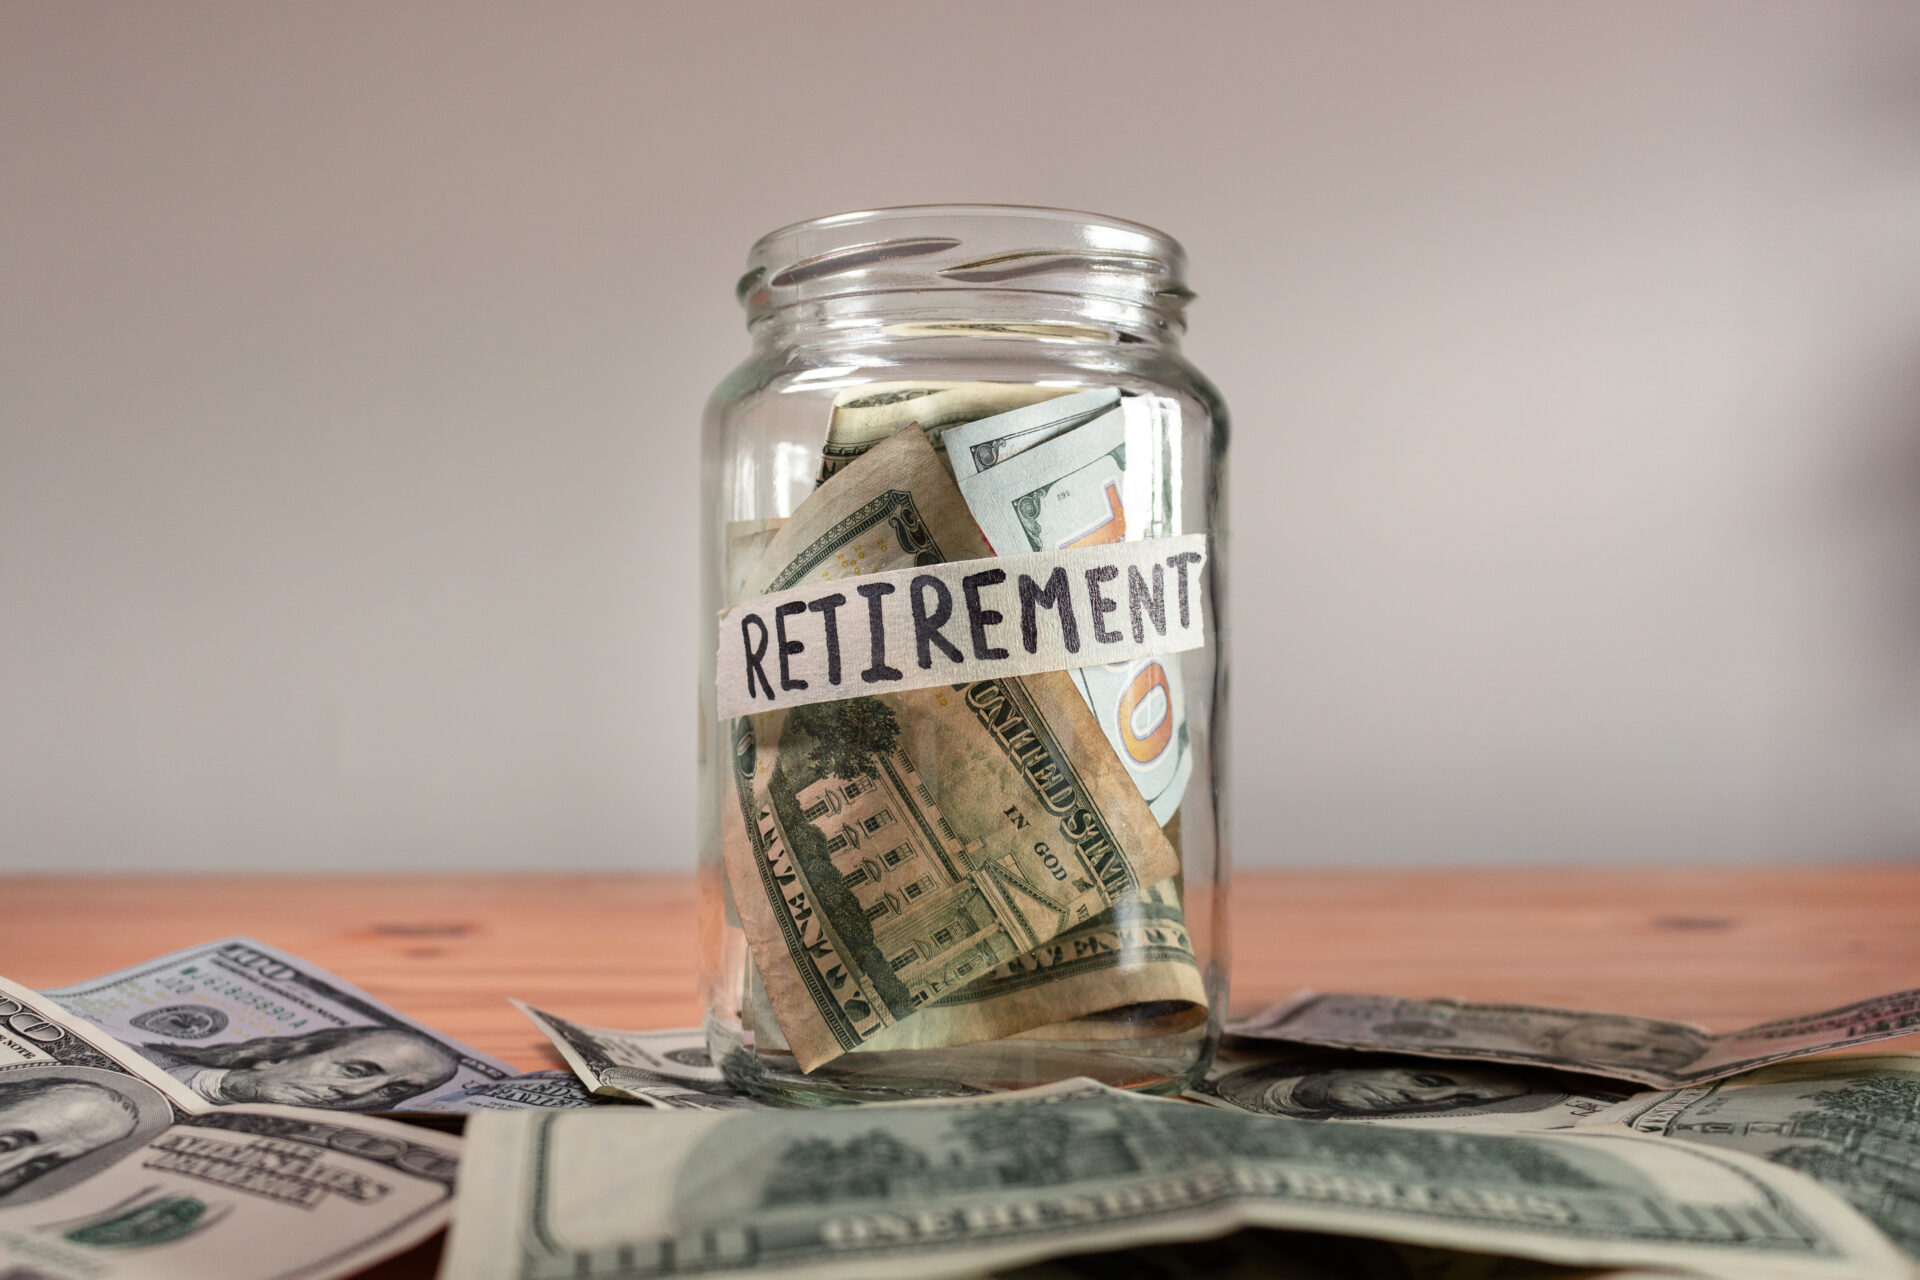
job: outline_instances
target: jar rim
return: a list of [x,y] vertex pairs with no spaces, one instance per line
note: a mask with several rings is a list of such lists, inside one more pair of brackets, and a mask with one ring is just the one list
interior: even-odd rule
[[752,326],[765,315],[797,305],[844,297],[963,289],[1076,296],[1139,306],[1182,328],[1184,306],[1194,296],[1184,283],[1185,251],[1176,238],[1147,224],[1092,212],[1040,206],[959,203],[881,207],[834,214],[789,224],[761,236],[748,251],[748,268],[735,290]]
[[1184,259],[1184,251],[1175,237],[1147,223],[1091,211],[1052,206],[986,202],[960,202],[886,206],[878,206],[799,220],[774,229],[759,237],[748,251],[750,260],[771,242],[805,229],[846,226],[921,216],[964,217],[1009,215],[1041,221],[1105,225],[1129,231],[1167,244]]

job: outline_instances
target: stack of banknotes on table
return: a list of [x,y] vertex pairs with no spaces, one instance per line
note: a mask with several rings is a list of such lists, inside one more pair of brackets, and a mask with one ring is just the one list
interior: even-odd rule
[[1306,993],[1231,1026],[1227,1048],[1186,1100],[1132,1096],[1086,1081],[958,1099],[805,1110],[771,1109],[735,1091],[710,1061],[700,1030],[608,1031],[521,1004],[570,1069],[524,1073],[415,1021],[319,967],[254,940],[230,938],[38,993],[0,979],[0,1276],[7,1280],[220,1279],[345,1276],[453,1225],[441,1267],[446,1280],[637,1280],[644,1277],[1347,1277],[1443,1280],[1571,1276],[1910,1277],[1920,1256],[1920,1055],[1827,1053],[1920,1029],[1920,991],[1724,1034],[1636,1017],[1451,1001]]

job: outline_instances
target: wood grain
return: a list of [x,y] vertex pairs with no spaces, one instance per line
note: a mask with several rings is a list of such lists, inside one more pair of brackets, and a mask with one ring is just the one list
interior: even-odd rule
[[[1256,872],[1237,877],[1233,891],[1233,1006],[1249,1010],[1301,987],[1523,1001],[1687,1019],[1722,1030],[1920,984],[1920,867],[1882,866],[1827,869],[1562,871]],[[505,1001],[510,994],[592,1024],[636,1028],[689,1025],[699,1020],[695,989],[695,898],[691,877],[651,875],[259,877],[3,877],[9,919],[0,946],[0,973],[31,986],[59,986],[222,935],[249,935],[311,959],[425,1022],[529,1070],[554,1063],[543,1039]]]
[[[1231,895],[1233,1007],[1248,1011],[1301,987],[1520,1001],[1687,1019],[1720,1031],[1920,985],[1920,867],[1873,866],[1812,869],[1344,872],[1255,872],[1238,877]],[[451,877],[0,877],[9,912],[0,947],[0,973],[34,988],[72,983],[184,946],[228,935],[249,935],[310,959],[425,1022],[528,1070],[560,1064],[541,1036],[504,1000],[510,994],[592,1024],[640,1029],[696,1023],[695,893],[691,876],[530,875]],[[366,1273],[365,1280],[428,1280],[442,1247],[435,1240]],[[1917,1036],[1871,1048],[1920,1050]]]

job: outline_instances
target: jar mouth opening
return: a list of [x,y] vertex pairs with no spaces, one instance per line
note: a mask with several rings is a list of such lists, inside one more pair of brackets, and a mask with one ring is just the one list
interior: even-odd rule
[[1176,256],[1184,258],[1184,253],[1175,237],[1148,224],[1089,211],[1056,207],[990,203],[949,203],[876,207],[823,216],[787,224],[761,236],[749,251],[749,259],[755,258],[769,244],[800,233],[815,230],[832,230],[882,223],[933,218],[1008,218],[1034,222],[1106,226],[1167,244]]
[[1176,239],[1146,224],[1089,212],[1034,206],[982,204],[942,204],[860,210],[793,223],[762,236],[749,251],[748,268],[735,290],[752,326],[759,318],[792,306],[843,297],[967,290],[1078,296],[1150,309],[1177,328],[1184,327],[1183,306],[1194,296],[1184,283],[1185,252]]

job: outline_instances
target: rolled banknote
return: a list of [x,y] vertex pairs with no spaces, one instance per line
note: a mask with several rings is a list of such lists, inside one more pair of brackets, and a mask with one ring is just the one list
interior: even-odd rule
[[422,1242],[446,1224],[453,1199],[460,1139],[381,1119],[283,1107],[238,1106],[188,1118],[132,1141],[111,1164],[29,1203],[0,1202],[0,1275],[21,1280],[291,1280],[324,1280],[349,1275]]
[[1920,1031],[1920,989],[1875,998],[1822,1013],[1776,1020],[1719,1035],[1693,1025],[1614,1014],[1456,1000],[1303,992],[1226,1027],[1229,1036],[1238,1040],[1322,1045],[1328,1047],[1555,1067],[1670,1089],[1720,1079],[1771,1063]]
[[45,997],[111,1033],[207,1104],[268,1103],[348,1111],[453,1112],[498,1108],[500,1096],[481,1105],[474,1090],[521,1074],[507,1064],[420,1023],[312,963],[252,939],[231,938],[172,953],[92,980],[46,991]]
[[1641,1093],[1585,1123],[1750,1154],[1806,1174],[1851,1203],[1906,1252],[1920,1259],[1920,1055],[1847,1055],[1775,1065],[1740,1076],[1680,1090]]
[[869,1280],[970,1275],[1095,1251],[1213,1238],[1244,1227],[1291,1229],[1575,1265],[1662,1268],[1758,1277],[1911,1278],[1909,1262],[1846,1203],[1800,1175],[1736,1153],[1615,1134],[1485,1134],[1315,1123],[1242,1115],[1073,1082],[974,1099],[742,1114],[621,1110],[480,1115],[469,1122],[467,1160],[443,1274],[460,1280],[584,1276]]
[[1096,1042],[1180,1035],[1206,1023],[1208,1007],[1204,984],[1191,949],[1176,879],[1171,878],[1119,899],[1100,915],[983,974],[879,1037],[878,1048],[915,1049],[975,1042],[1009,1035],[1066,1042]]
[[833,402],[818,478],[822,483],[906,424],[918,427],[937,451],[942,447],[942,434],[948,427],[1068,394],[1072,388],[1011,383],[971,382],[882,382],[862,385],[840,393]]
[[[722,857],[758,975],[783,1034],[804,1071],[865,1044],[931,1003],[1177,872],[1179,858],[1067,676],[1055,672],[815,704],[729,721],[732,794],[723,808]],[[990,553],[946,468],[918,432],[899,432],[872,448],[811,497],[769,541],[749,588],[756,595],[804,580],[840,580],[905,564],[985,557]],[[1113,1006],[1111,994],[1088,991],[1089,1008],[1051,1007],[993,1033],[1004,1035]]]
[[[1206,1022],[1208,1009],[1203,982],[1191,950],[1176,877],[1118,900],[1102,914],[985,973],[862,1045],[857,1053],[929,1049],[1006,1037],[1087,1043],[1161,1038],[1193,1031]],[[746,1015],[760,1048],[789,1053],[760,984],[751,984]]]
[[755,1108],[767,1105],[733,1088],[709,1058],[704,1030],[691,1028],[650,1031],[624,1031],[583,1025],[517,1001],[512,1002],[549,1038],[583,1084],[596,1095],[639,1102],[662,1109],[701,1109]]
[[[1137,1036],[1149,1010],[1162,1034],[1182,1030],[1207,1017],[1203,985],[1187,944],[1177,888],[1170,882],[1130,899],[1022,956],[1007,961],[860,1047],[910,1050],[1018,1035],[1074,1040]],[[834,471],[909,421],[918,423],[938,448],[948,432],[966,433],[967,457],[951,457],[956,474],[967,475],[1100,416],[1122,401],[1117,388],[1080,392],[1002,384],[890,384],[847,392],[837,403],[828,448]],[[1166,468],[1143,464],[1132,472],[1128,496],[1139,530],[1173,533],[1177,520],[1147,515],[1168,506]],[[754,563],[782,521],[729,526],[729,598],[740,596],[746,576],[737,566]],[[1178,451],[1177,407],[1156,402],[1130,439],[1137,459],[1156,458],[1166,447]],[[764,986],[754,983],[745,1016],[763,1049],[789,1049],[765,1003]],[[1177,803],[1178,785],[1153,812],[1164,823]],[[1058,1028],[1033,1025],[1036,1018],[1063,1020]],[[1134,398],[1144,412],[1151,398]],[[1001,425],[983,435],[985,423]]]
[[[1114,387],[1068,396],[947,428],[941,440],[950,445],[947,459],[963,491],[975,476],[1119,410],[1124,427],[1122,456],[1115,459],[1116,471],[1096,474],[1087,493],[1097,500],[1093,513],[1110,516],[1115,505],[1125,514],[1128,538],[1176,537],[1182,530],[1179,489],[1184,444],[1178,401],[1151,394],[1124,395]],[[1049,500],[1057,507],[1065,497],[1050,491],[1030,506],[1027,515],[1041,525],[1057,521],[1057,515],[1040,513]],[[1089,528],[1103,528],[1107,521],[1089,521]],[[1115,483],[1118,492],[1108,495],[1107,483]]]
[[[1158,465],[1167,441],[1178,447],[1177,405],[1160,397],[1121,397],[1117,390],[1078,393],[949,429],[947,451],[964,498],[998,556],[1006,556],[1112,542],[1172,537],[1178,534],[1177,477]],[[1191,776],[1193,760],[1184,686],[1177,659],[1169,654],[1075,668],[1069,673],[1158,821],[1171,821]]]
[[1186,1092],[1194,1100],[1258,1114],[1354,1123],[1395,1123],[1486,1132],[1566,1129],[1605,1112],[1631,1096],[1625,1091],[1600,1088],[1593,1081],[1545,1069],[1506,1064],[1438,1061],[1404,1056],[1271,1045],[1222,1047],[1202,1080]]
[[1103,388],[1066,395],[948,427],[941,434],[956,480],[964,486],[968,479],[1029,448],[1066,433],[1120,407],[1123,397],[1119,388]]

